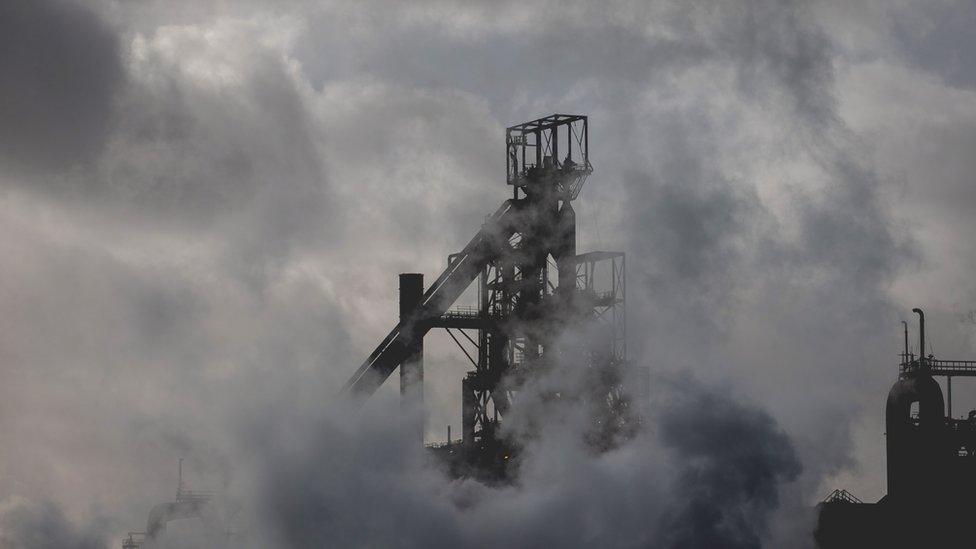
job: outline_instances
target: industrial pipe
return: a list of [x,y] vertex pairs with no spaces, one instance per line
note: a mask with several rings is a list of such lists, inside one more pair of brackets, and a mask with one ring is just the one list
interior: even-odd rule
[[908,332],[908,328],[907,321],[902,321],[904,329],[904,363],[907,365],[909,362],[909,351]]
[[914,308],[913,312],[919,314],[920,332],[920,365],[925,365],[925,334],[924,315],[923,311],[919,308]]
[[[419,324],[422,320],[418,315],[424,292],[423,274],[415,273],[403,273],[399,275],[400,293],[400,320],[408,332],[405,338],[408,342],[407,354],[400,366],[400,381],[401,403],[405,409],[422,414],[424,398],[423,390],[424,372],[424,331]],[[416,437],[423,445],[424,426],[422,420],[416,427]]]

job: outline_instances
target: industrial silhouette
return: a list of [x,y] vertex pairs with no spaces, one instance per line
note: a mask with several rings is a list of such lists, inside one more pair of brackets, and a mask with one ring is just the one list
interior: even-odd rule
[[[966,418],[954,418],[952,407],[952,377],[976,377],[976,360],[937,360],[932,354],[926,355],[924,311],[917,308],[912,310],[919,316],[919,357],[909,348],[908,327],[904,321],[904,345],[898,379],[889,392],[885,409],[888,494],[876,503],[864,503],[844,490],[836,490],[818,506],[819,514],[815,537],[821,549],[881,547],[936,547],[941,548],[972,547],[972,535],[968,521],[976,510],[972,494],[976,479],[976,410],[969,412]],[[936,376],[945,377],[948,408]]]
[[[542,396],[545,401],[585,402],[592,415],[579,434],[594,451],[604,451],[633,435],[643,420],[643,407],[648,397],[648,370],[628,361],[626,334],[626,266],[624,253],[609,251],[577,253],[574,203],[593,168],[589,156],[589,129],[587,116],[556,114],[506,128],[507,183],[513,191],[461,251],[448,255],[446,268],[426,290],[422,273],[399,274],[399,321],[353,374],[342,391],[356,399],[367,399],[398,369],[402,406],[419,419],[424,405],[424,336],[433,329],[444,328],[472,365],[460,385],[460,439],[451,438],[450,426],[446,443],[426,446],[453,477],[474,477],[487,482],[509,482],[517,479],[521,440],[502,429],[528,385],[540,375],[572,367],[582,377],[584,389],[575,394],[556,392]],[[924,312],[914,309],[919,318],[919,357],[909,347],[907,322],[898,379],[889,392],[886,408],[888,494],[877,503],[864,503],[845,490],[835,490],[818,507],[818,523],[813,536],[821,549],[884,547],[965,547],[967,519],[976,508],[969,496],[976,480],[976,409],[964,419],[952,416],[952,377],[976,377],[976,361],[942,360],[926,354]],[[214,531],[225,532],[214,507],[212,494],[185,490],[181,461],[176,501],[158,504],[150,511],[145,532],[132,532],[123,540],[122,549],[150,549],[172,520],[197,518]],[[476,285],[477,305],[463,306],[456,304],[472,285]],[[411,435],[419,446],[424,443],[424,425],[418,420]],[[947,401],[935,376],[946,377]]]
[[[451,474],[493,480],[510,479],[517,470],[519,441],[501,435],[500,427],[527,381],[537,373],[560,367],[568,361],[584,361],[582,370],[588,373],[587,395],[577,396],[599,405],[589,431],[583,434],[596,448],[604,448],[634,429],[640,419],[639,403],[643,402],[647,369],[633,370],[626,353],[625,296],[625,255],[621,252],[593,252],[577,254],[574,202],[593,168],[590,160],[587,116],[556,114],[506,128],[507,182],[513,193],[486,221],[462,251],[449,255],[446,269],[425,291],[422,274],[400,274],[400,321],[353,374],[344,389],[359,398],[369,397],[399,366],[401,399],[412,410],[423,406],[424,334],[435,328],[445,329],[473,366],[461,382],[461,438],[430,448],[448,463]],[[473,282],[477,281],[477,306],[451,308]],[[423,426],[418,421],[416,435],[418,444],[423,443]],[[569,331],[587,336],[574,338],[562,337]],[[555,393],[551,398],[570,398]]]
[[[470,476],[491,482],[510,482],[517,474],[520,441],[504,436],[500,428],[522,389],[535,375],[572,364],[585,374],[585,394],[549,394],[544,398],[585,400],[595,412],[585,432],[580,433],[594,450],[604,450],[634,433],[642,418],[641,406],[647,398],[648,370],[634,367],[627,359],[625,305],[626,288],[625,253],[597,251],[577,254],[575,212],[572,205],[593,168],[588,155],[588,120],[586,116],[557,114],[506,128],[507,183],[512,189],[512,198],[505,200],[461,251],[448,256],[446,270],[424,291],[423,274],[400,273],[399,322],[348,380],[342,392],[360,400],[373,394],[396,369],[400,370],[400,393],[404,407],[417,411],[423,406],[424,336],[433,328],[444,328],[472,364],[461,384],[461,439],[452,440],[449,427],[447,443],[427,446],[453,477]],[[123,549],[150,549],[170,521],[196,517],[215,529],[219,528],[211,494],[184,490],[181,459],[177,501],[159,504],[150,511],[146,532],[132,532],[123,540]],[[453,306],[476,280],[477,306]],[[424,444],[423,425],[418,421],[414,435],[417,444]]]
[[179,458],[178,482],[175,500],[171,502],[163,502],[152,507],[148,515],[146,528],[145,532],[129,532],[124,540],[122,545],[123,549],[153,549],[167,529],[168,523],[183,519],[199,519],[208,530],[222,537],[228,537],[232,535],[225,528],[218,512],[214,505],[214,494],[210,492],[193,491],[188,489],[183,477],[183,459]]

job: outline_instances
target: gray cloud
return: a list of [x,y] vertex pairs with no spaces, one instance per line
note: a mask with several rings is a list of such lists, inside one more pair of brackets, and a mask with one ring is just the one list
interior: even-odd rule
[[7,499],[2,502],[2,512],[0,512],[0,544],[11,549],[99,549],[109,547],[104,540],[104,526],[94,522],[84,528],[80,528],[68,520],[61,508],[51,501],[34,502],[22,499]]
[[894,9],[890,19],[894,39],[903,55],[921,70],[937,74],[952,86],[973,89],[976,84],[976,64],[968,54],[976,44],[976,34],[972,29],[973,18],[970,5],[965,1],[954,0],[927,4],[919,9]]
[[[602,455],[594,455],[584,442],[578,427],[587,420],[576,401],[553,403],[544,397],[557,387],[566,394],[585,392],[579,372],[560,372],[524,386],[517,405],[535,411],[535,419],[546,428],[520,439],[527,445],[515,486],[486,486],[474,481],[449,481],[409,439],[408,418],[390,419],[397,415],[397,404],[391,401],[362,416],[353,417],[341,407],[329,406],[319,415],[299,417],[290,412],[259,419],[249,437],[254,445],[242,453],[256,457],[248,476],[257,484],[254,496],[269,543],[290,547],[337,543],[348,546],[379,545],[398,547],[457,545],[488,548],[506,544],[540,546],[673,547],[701,546],[756,547],[767,534],[767,523],[783,485],[795,479],[800,467],[789,439],[765,412],[738,404],[726,390],[711,388],[695,381],[655,378],[656,394],[647,430],[633,441]],[[518,431],[525,427],[508,425],[507,429]]]
[[705,390],[692,381],[660,380],[669,385],[676,395],[676,403],[663,411],[660,421],[661,442],[677,454],[677,481],[661,526],[661,544],[666,547],[760,547],[765,536],[769,515],[777,506],[781,483],[794,480],[800,472],[800,464],[790,439],[763,410],[747,408],[722,392]]
[[[0,330],[0,437],[18,442],[1,463],[20,493],[40,492],[75,518],[94,501],[112,517],[110,529],[92,528],[92,541],[140,527],[150,506],[172,496],[175,458],[187,457],[197,487],[218,489],[242,511],[241,525],[257,546],[503,544],[640,546],[724,541],[730,546],[798,546],[809,538],[804,516],[824,488],[841,478],[867,477],[860,486],[881,496],[877,403],[891,379],[892,326],[926,283],[914,269],[923,262],[940,281],[965,281],[933,322],[974,307],[967,238],[937,222],[945,214],[967,227],[966,215],[971,96],[931,75],[962,74],[924,63],[927,10],[911,2],[899,8],[896,29],[877,17],[848,17],[837,4],[743,1],[717,6],[695,2],[458,5],[447,3],[413,5],[293,2],[277,6],[105,2],[80,7],[70,3],[15,3],[3,9],[0,94],[2,182],[0,303],[8,312]],[[633,359],[661,373],[652,431],[606,455],[594,456],[578,443],[579,409],[542,410],[547,428],[530,445],[520,486],[503,488],[445,481],[401,435],[394,392],[387,388],[357,417],[333,402],[332,394],[396,316],[395,274],[404,270],[434,274],[508,192],[499,178],[503,126],[553,110],[590,113],[595,171],[578,204],[581,247],[627,251]],[[456,415],[460,357],[431,337],[429,379],[437,378],[428,438],[435,438]],[[35,511],[4,514],[6,529],[36,524]],[[966,350],[976,338],[961,327],[951,348]],[[903,180],[932,179],[925,192]],[[87,539],[89,528],[57,527]],[[953,105],[952,116],[940,116],[935,104]]]
[[52,174],[95,160],[109,135],[114,99],[125,82],[118,39],[114,31],[87,7],[71,1],[43,1],[34,2],[6,2],[0,9],[0,66],[3,71],[3,83],[0,87],[0,158],[2,173],[8,176],[24,172]]

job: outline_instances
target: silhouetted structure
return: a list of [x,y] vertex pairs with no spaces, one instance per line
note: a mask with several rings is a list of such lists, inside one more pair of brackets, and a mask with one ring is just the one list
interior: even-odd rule
[[[577,254],[575,212],[572,205],[592,169],[588,153],[588,119],[584,116],[558,114],[506,128],[507,182],[513,193],[484,223],[473,239],[460,252],[449,255],[446,269],[424,292],[421,274],[400,274],[400,321],[349,380],[344,390],[368,398],[399,366],[401,397],[406,406],[423,406],[423,337],[432,328],[445,328],[473,365],[461,383],[461,439],[431,449],[446,460],[454,474],[499,478],[509,476],[517,446],[499,435],[499,427],[529,376],[568,360],[584,360],[587,371],[591,373],[587,398],[606,403],[587,438],[596,446],[609,445],[616,434],[633,426],[640,415],[630,406],[636,391],[628,391],[625,319],[625,258],[622,252],[595,252]],[[477,306],[451,308],[467,288],[477,280]],[[560,338],[569,328],[588,335],[569,342]]]
[[129,532],[122,545],[123,549],[151,549],[155,543],[166,530],[168,523],[177,520],[191,518],[196,518],[202,521],[211,531],[224,532],[219,516],[213,505],[213,494],[209,492],[192,491],[187,489],[183,479],[183,459],[179,458],[178,484],[175,501],[156,504],[149,512],[145,532]]
[[140,549],[145,545],[146,534],[143,532],[129,532],[127,536],[123,541],[122,545],[122,549]]
[[[914,308],[919,317],[919,357],[910,352],[905,322],[905,345],[899,370],[899,378],[889,392],[886,405],[887,476],[888,494],[875,504],[863,503],[844,491],[836,491],[819,505],[819,518],[815,537],[821,549],[880,547],[916,547],[920,548],[971,547],[976,544],[968,521],[976,511],[976,503],[973,499],[976,477],[976,409],[964,419],[952,417],[952,377],[976,377],[976,361],[938,360],[932,355],[924,356],[925,344],[924,312]],[[944,376],[947,381],[948,411],[944,400],[942,388],[934,376]]]

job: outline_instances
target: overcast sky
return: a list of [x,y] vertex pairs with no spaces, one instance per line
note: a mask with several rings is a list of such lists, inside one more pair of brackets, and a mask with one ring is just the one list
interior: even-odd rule
[[[902,321],[916,305],[926,309],[932,352],[944,358],[976,358],[976,154],[976,10],[970,1],[500,2],[262,2],[9,0],[0,4],[0,494],[0,540],[12,547],[108,547],[144,525],[149,507],[174,496],[176,459],[184,456],[193,488],[218,490],[255,546],[577,545],[779,547],[808,545],[813,505],[831,489],[844,486],[868,502],[885,495],[882,403],[897,371]],[[336,404],[336,392],[397,319],[397,272],[423,272],[430,282],[510,192],[504,184],[504,127],[555,112],[589,114],[592,174],[578,200],[579,248],[627,252],[630,357],[652,369],[655,417],[647,434],[617,452],[595,458],[575,446],[570,425],[556,424],[530,453],[523,486],[499,489],[441,479],[403,437],[393,382],[357,415]],[[448,422],[458,431],[458,391],[465,360],[442,334],[431,334],[427,354],[427,441],[443,440]],[[956,416],[976,405],[976,389],[958,389]],[[206,533],[187,531],[167,543],[181,548]]]

